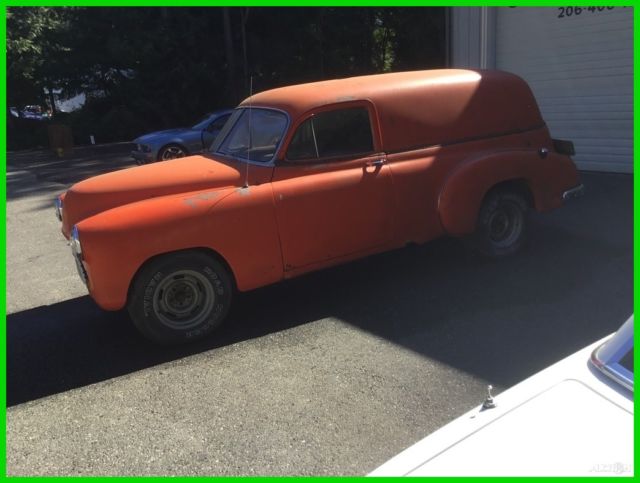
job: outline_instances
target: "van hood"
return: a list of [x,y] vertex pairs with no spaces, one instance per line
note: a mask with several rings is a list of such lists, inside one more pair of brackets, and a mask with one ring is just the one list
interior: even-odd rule
[[73,226],[81,220],[110,209],[138,201],[161,196],[204,190],[220,189],[230,187],[239,187],[242,183],[240,170],[230,165],[204,156],[191,156],[117,171],[90,178],[73,185],[64,196],[62,233],[68,238]]

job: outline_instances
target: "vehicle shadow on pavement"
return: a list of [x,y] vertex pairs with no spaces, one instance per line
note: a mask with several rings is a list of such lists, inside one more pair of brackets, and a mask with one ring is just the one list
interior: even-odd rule
[[633,310],[632,178],[584,175],[588,198],[549,215],[533,216],[530,246],[514,257],[496,261],[472,256],[456,240],[440,239],[422,246],[398,250],[237,295],[226,324],[207,340],[172,348],[153,345],[138,334],[125,312],[110,313],[100,310],[88,296],[7,315],[7,402],[9,406],[138,371],[156,365],[285,330],[328,317],[333,318],[446,365],[481,378],[501,390],[617,329]]
[[176,346],[162,346],[153,344],[142,337],[133,326],[126,311],[112,312],[103,311],[87,296],[7,315],[7,407],[127,374],[146,368],[238,342],[289,328],[294,322],[293,317],[269,318],[257,324],[246,324],[261,308],[260,294],[239,295],[238,302],[252,308],[247,315],[240,306],[213,337],[195,343]]
[[[240,295],[226,324],[213,336],[197,343],[173,347],[158,346],[144,340],[135,330],[124,311],[112,313],[100,310],[88,296],[8,315],[7,320],[7,402],[10,406],[131,373],[145,368],[280,331],[326,317],[333,317],[421,354],[505,388],[617,328],[629,314],[627,304],[603,305],[601,297],[607,297],[605,285],[630,304],[632,270],[617,270],[618,285],[610,277],[606,284],[592,286],[593,276],[607,272],[606,262],[615,256],[615,249],[596,241],[578,240],[556,227],[538,225],[533,242],[536,246],[515,257],[495,262],[467,255],[458,242],[443,240],[384,254]],[[581,301],[581,306],[572,305],[574,299]],[[596,251],[601,257],[589,256]]]

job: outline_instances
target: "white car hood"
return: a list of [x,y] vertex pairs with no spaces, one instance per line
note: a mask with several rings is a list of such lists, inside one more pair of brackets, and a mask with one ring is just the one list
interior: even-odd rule
[[571,476],[633,475],[633,397],[631,392],[617,387],[587,363],[592,351],[603,339],[533,376],[496,397],[496,408],[490,409],[476,408],[407,449],[371,473],[371,476]]

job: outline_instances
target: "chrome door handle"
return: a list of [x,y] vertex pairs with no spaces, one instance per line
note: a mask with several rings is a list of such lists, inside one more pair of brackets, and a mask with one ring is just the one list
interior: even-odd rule
[[384,164],[385,162],[385,161],[382,157],[381,159],[373,160],[374,161],[369,161],[365,164],[368,166],[380,166]]

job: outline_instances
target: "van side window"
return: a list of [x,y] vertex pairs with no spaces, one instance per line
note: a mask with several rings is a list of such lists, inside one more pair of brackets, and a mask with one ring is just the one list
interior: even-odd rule
[[368,109],[362,107],[351,108],[319,113],[311,117],[301,124],[294,135],[287,152],[286,159],[292,161],[311,161],[321,158],[366,154],[373,152],[373,141]]

